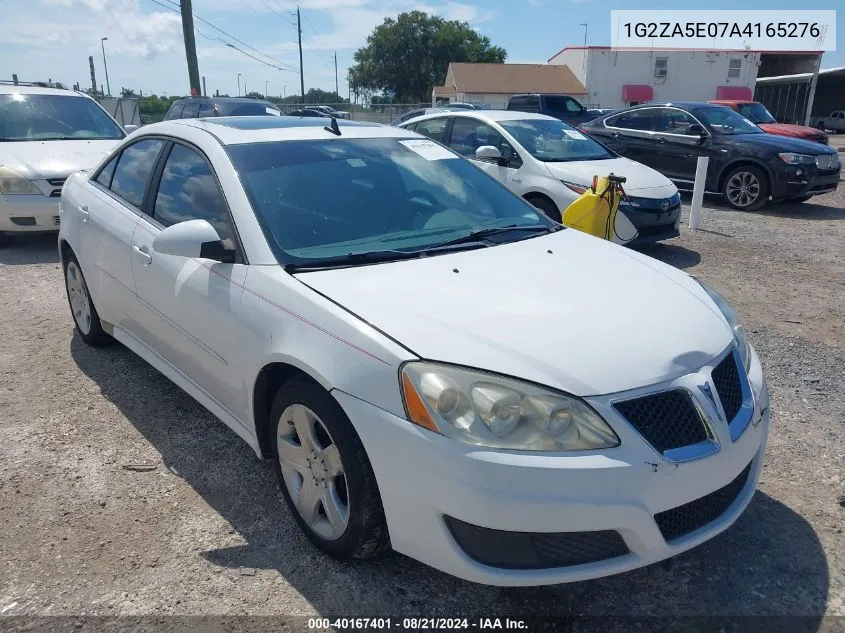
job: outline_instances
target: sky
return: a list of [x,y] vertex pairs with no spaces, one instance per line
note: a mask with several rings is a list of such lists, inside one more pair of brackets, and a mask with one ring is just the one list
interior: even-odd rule
[[[181,95],[188,92],[188,77],[180,17],[174,0],[0,0],[4,23],[0,31],[0,79],[10,79],[15,72],[22,81],[51,80],[90,87],[88,56],[93,54],[98,85],[105,84],[101,38],[109,38],[104,42],[111,93],[118,94],[122,86],[149,94]],[[336,51],[340,93],[347,96],[346,71],[356,49],[366,44],[367,35],[386,18],[415,9],[466,22],[509,52],[507,61],[517,63],[542,63],[566,45],[583,45],[586,25],[588,45],[610,44],[610,9],[676,9],[677,1],[619,0],[611,5],[599,0],[301,0],[305,88],[335,89],[334,55]],[[200,74],[206,77],[207,92],[238,94],[238,72],[242,89],[273,95],[299,93],[299,64],[296,40],[296,0],[193,0],[196,37]],[[794,0],[745,0],[741,8],[759,10],[761,22],[770,9],[795,9]],[[718,19],[720,9],[738,8],[734,0],[692,0],[684,8],[710,9]],[[845,66],[845,41],[839,37],[840,51],[824,53],[822,68]],[[809,9],[844,9],[841,0],[814,0]],[[227,46],[227,42],[285,71],[271,67]],[[837,14],[837,31],[845,34],[845,9]]]

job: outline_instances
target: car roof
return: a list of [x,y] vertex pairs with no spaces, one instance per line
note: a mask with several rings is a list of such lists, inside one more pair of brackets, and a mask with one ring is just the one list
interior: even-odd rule
[[[326,117],[316,118],[311,117],[281,116],[268,115],[264,116],[216,117],[189,119],[175,119],[147,125],[141,129],[146,133],[172,134],[178,137],[182,126],[186,126],[203,130],[211,134],[223,145],[231,145],[289,140],[334,139],[339,138],[325,129],[330,119]],[[343,138],[420,138],[420,136],[404,129],[375,123],[351,121],[343,119],[336,119]]]
[[45,87],[26,85],[0,84],[0,94],[38,94],[55,95],[84,98],[91,98],[87,95],[73,90],[66,89]]
[[702,107],[710,107],[720,104],[715,104],[707,102],[687,101],[674,101],[672,102],[649,102],[640,104],[627,109],[639,109],[649,107],[677,107],[685,109],[692,109]]
[[421,120],[446,116],[453,117],[466,117],[475,118],[484,121],[489,121],[496,122],[518,120],[531,120],[531,119],[560,121],[560,119],[542,114],[517,111],[503,110],[472,110],[464,109],[452,110],[444,109],[444,112],[431,113],[412,118],[401,123],[402,125]]

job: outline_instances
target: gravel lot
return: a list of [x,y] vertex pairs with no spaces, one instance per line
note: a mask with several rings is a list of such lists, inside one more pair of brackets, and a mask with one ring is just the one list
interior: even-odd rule
[[[74,336],[53,237],[31,237],[0,253],[0,612],[9,615],[115,614],[395,616],[474,613],[484,615],[801,615],[803,630],[839,631],[845,618],[820,619],[824,615],[845,616],[845,476],[845,250],[845,188],[803,204],[776,205],[756,213],[735,213],[709,198],[701,232],[683,231],[680,239],[645,249],[648,254],[695,274],[723,292],[739,312],[764,365],[773,400],[772,429],[764,473],[755,499],[734,527],[708,543],[671,561],[603,580],[544,588],[499,590],[458,581],[397,554],[375,561],[343,565],[318,554],[300,533],[283,504],[270,464],[260,462],[243,442],[168,380],[120,345],[93,351]],[[130,464],[154,464],[154,471],[127,470]]]

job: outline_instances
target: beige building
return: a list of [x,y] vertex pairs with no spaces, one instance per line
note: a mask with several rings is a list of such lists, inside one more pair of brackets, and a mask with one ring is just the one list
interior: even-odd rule
[[443,86],[435,86],[432,91],[432,105],[447,102],[461,102],[485,105],[493,109],[504,109],[510,97],[515,94],[528,93],[549,93],[570,95],[582,101],[586,94],[586,90],[567,65],[471,63],[450,63]]

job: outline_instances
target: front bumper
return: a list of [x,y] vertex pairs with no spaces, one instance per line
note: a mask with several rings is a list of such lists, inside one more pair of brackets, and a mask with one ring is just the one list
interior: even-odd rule
[[6,195],[0,194],[0,231],[7,232],[34,232],[57,231],[59,224],[59,197],[39,194],[25,195]]
[[[356,426],[376,474],[393,549],[445,572],[478,583],[506,586],[544,585],[596,578],[648,565],[690,549],[730,527],[751,500],[759,478],[769,425],[768,394],[756,354],[748,378],[755,396],[752,422],[735,442],[723,437],[721,449],[707,457],[677,464],[665,460],[631,430],[619,434],[623,444],[614,449],[576,453],[531,453],[485,449],[462,444],[420,428],[399,417],[342,392],[332,392]],[[561,533],[614,531],[621,537],[627,552],[604,560],[547,568],[517,568],[483,564],[459,545],[455,525],[493,531],[545,533],[549,538]],[[654,517],[728,487],[748,468],[747,474],[718,518],[668,543]],[[619,419],[611,423],[621,431]]]
[[790,166],[784,170],[773,183],[772,198],[777,199],[799,198],[808,195],[818,195],[835,191],[839,183],[841,171],[841,167],[833,170],[820,170],[814,166],[802,166]]

